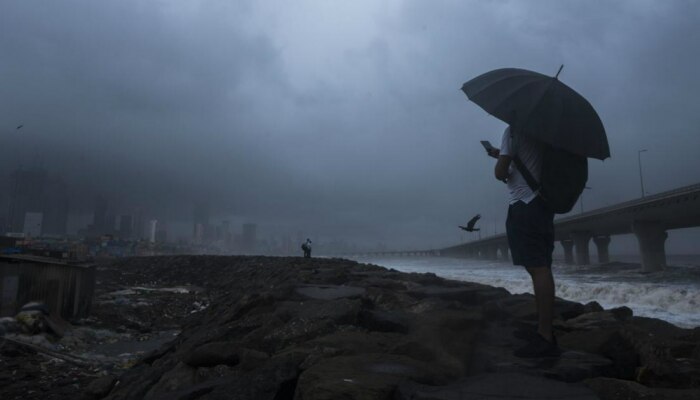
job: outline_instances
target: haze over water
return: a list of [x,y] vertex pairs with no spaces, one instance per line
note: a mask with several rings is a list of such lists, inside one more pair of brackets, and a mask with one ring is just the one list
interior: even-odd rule
[[[553,268],[556,285],[556,296],[581,303],[596,301],[606,309],[615,307],[624,306],[631,308],[636,316],[659,318],[685,328],[700,327],[700,314],[697,309],[700,302],[700,255],[685,255],[683,256],[668,256],[668,267],[664,271],[646,274],[642,273],[636,256],[619,256],[612,259],[623,261],[602,265],[575,266],[565,265],[556,259]],[[372,263],[404,272],[433,273],[444,278],[481,283],[507,289],[511,293],[532,293],[532,284],[524,268],[507,263],[482,260],[433,257],[407,258],[358,258],[357,261]]]

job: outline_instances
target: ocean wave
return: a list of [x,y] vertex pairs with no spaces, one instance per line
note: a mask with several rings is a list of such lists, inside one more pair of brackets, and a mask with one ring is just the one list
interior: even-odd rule
[[[673,270],[655,274],[640,274],[638,269],[623,268],[613,269],[603,272],[606,267],[565,268],[556,266],[555,271],[556,295],[561,298],[582,303],[596,301],[606,308],[626,306],[632,309],[636,315],[662,319],[683,327],[691,327],[700,326],[700,315],[697,310],[700,303],[700,285],[693,279],[688,279],[690,275],[697,275],[697,270]],[[528,275],[522,268],[502,263],[472,263],[468,264],[438,259],[436,260],[381,260],[378,264],[408,272],[432,272],[444,278],[475,282],[504,288],[512,293],[532,293],[532,284]]]

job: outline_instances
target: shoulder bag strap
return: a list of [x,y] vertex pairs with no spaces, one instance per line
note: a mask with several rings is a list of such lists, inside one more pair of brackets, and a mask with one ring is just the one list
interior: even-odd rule
[[522,162],[516,154],[513,158],[513,161],[517,169],[525,179],[528,185],[535,194],[540,190],[541,185],[537,182],[528,169]]

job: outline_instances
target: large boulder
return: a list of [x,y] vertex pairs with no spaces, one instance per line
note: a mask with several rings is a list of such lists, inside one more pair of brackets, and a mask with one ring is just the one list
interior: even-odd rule
[[189,352],[183,359],[184,363],[192,367],[209,367],[219,365],[224,365],[233,366],[237,365],[240,361],[239,351],[235,343],[227,342],[211,342],[200,346]]
[[354,298],[363,296],[365,293],[365,289],[361,287],[334,285],[301,285],[296,288],[295,292],[300,295],[310,299],[321,300],[332,300],[344,298]]
[[565,325],[567,330],[585,330],[602,329],[617,328],[621,327],[623,323],[632,317],[632,310],[626,307],[621,307],[619,308],[596,312],[591,312],[579,315],[574,318],[567,319]]
[[657,388],[650,388],[639,383],[632,381],[601,377],[585,380],[585,384],[593,390],[601,400],[617,400],[621,399],[630,400],[683,400],[696,399],[700,398],[700,389],[679,389]]
[[371,331],[407,333],[411,328],[411,318],[409,314],[405,312],[397,310],[386,311],[384,310],[363,310],[359,316],[359,325]]
[[301,374],[296,389],[295,399],[302,400],[372,399],[385,399],[390,400],[394,391],[399,383],[406,379],[410,379],[428,384],[447,383],[448,375],[432,366],[405,356],[381,354],[366,354],[358,356],[342,356],[323,360]]
[[598,398],[591,390],[583,385],[562,382],[530,374],[513,372],[501,372],[477,375],[443,386],[431,386],[409,381],[403,381],[399,386],[393,399],[398,400],[452,400],[475,399],[500,399],[565,400],[573,399],[580,400],[597,400]]
[[285,321],[295,318],[308,319],[328,319],[337,324],[354,324],[362,307],[362,303],[360,299],[355,299],[341,298],[334,300],[317,300],[295,301],[285,301],[277,302],[275,312],[276,316]]
[[466,284],[455,287],[437,286],[438,285],[417,287],[409,290],[408,294],[416,298],[421,299],[433,297],[449,301],[457,301],[469,305],[476,305],[481,304],[488,300],[492,300],[507,295],[506,289],[498,289],[476,284]]
[[562,348],[595,354],[603,356],[613,361],[614,365],[611,371],[613,377],[625,379],[634,379],[636,369],[639,365],[639,357],[630,343],[624,339],[618,328],[602,328],[596,330],[574,331],[563,334],[557,337],[559,344]]

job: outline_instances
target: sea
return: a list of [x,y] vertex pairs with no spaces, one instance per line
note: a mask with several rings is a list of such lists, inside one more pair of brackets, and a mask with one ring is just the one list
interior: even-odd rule
[[[571,266],[555,260],[553,267],[556,286],[556,296],[568,300],[584,303],[595,301],[605,308],[627,306],[633,310],[634,315],[662,319],[683,328],[700,327],[700,255],[668,255],[667,260],[668,267],[661,272],[643,273],[637,256],[611,256],[612,262],[602,265]],[[439,257],[394,257],[390,258],[358,257],[358,262],[375,264],[405,272],[432,273],[448,279],[480,283],[503,288],[512,293],[532,293],[532,283],[525,269],[507,262]]]

